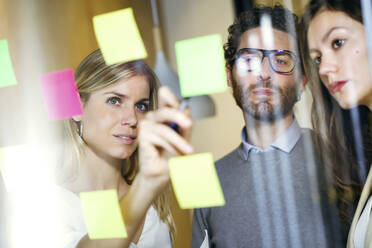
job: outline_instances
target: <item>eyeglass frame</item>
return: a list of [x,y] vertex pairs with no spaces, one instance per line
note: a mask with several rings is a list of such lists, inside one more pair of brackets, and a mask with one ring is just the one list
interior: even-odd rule
[[[267,57],[271,68],[273,71],[279,74],[289,74],[293,72],[296,67],[296,66],[298,63],[298,56],[293,52],[289,50],[271,49],[272,50],[267,49],[249,48],[240,48],[236,53],[234,57],[235,57],[233,62],[235,63],[238,60],[240,55],[241,55],[241,51],[248,51],[246,50],[253,51],[258,51],[262,53],[261,66],[262,68],[262,63],[265,57]],[[276,70],[272,64],[270,57],[269,58],[270,54],[275,53],[273,52],[281,53],[285,52],[290,54],[293,58],[294,60],[293,67],[290,71],[286,72],[281,72]]]

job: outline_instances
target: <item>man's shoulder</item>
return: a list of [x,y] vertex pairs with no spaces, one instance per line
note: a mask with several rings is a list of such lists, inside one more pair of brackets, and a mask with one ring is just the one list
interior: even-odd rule
[[319,137],[319,133],[313,130],[314,129],[306,128],[302,128],[300,129],[301,131],[301,139],[306,141],[311,140],[313,142],[316,137]]
[[231,163],[232,162],[236,162],[243,159],[242,155],[243,149],[242,144],[240,144],[240,145],[230,152],[215,162],[216,167],[219,168]]

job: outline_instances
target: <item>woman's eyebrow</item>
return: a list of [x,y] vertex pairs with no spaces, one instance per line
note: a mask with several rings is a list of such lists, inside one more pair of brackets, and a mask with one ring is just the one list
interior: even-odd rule
[[138,101],[139,102],[148,102],[151,100],[148,98],[143,98]]
[[338,29],[346,29],[343,27],[338,26],[334,27],[327,31],[323,37],[322,38],[322,42],[325,42],[329,37],[332,32]]
[[115,95],[119,97],[126,98],[124,97],[128,97],[126,95],[115,92],[107,92],[103,94],[106,95],[111,95],[109,94]]

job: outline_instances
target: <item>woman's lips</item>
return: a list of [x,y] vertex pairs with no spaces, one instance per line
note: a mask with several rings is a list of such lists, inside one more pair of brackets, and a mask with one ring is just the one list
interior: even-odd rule
[[136,138],[136,136],[127,135],[121,134],[117,134],[119,135],[114,135],[114,137],[116,137],[121,143],[126,144],[131,144],[135,142]]
[[334,94],[342,89],[342,87],[349,81],[344,80],[342,81],[336,81],[329,84],[328,87],[329,91],[333,94]]

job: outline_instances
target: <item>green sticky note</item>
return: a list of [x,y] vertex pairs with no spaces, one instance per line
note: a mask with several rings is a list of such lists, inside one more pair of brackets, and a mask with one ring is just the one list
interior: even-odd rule
[[9,86],[16,85],[17,83],[14,71],[12,65],[9,51],[8,46],[7,40],[0,40],[0,87],[4,87]]
[[147,53],[133,15],[133,11],[130,7],[126,9],[120,10],[100,15],[93,17],[94,28],[98,43],[103,54],[106,64],[110,65],[117,63],[121,63],[133,60],[147,58]]
[[224,197],[214,165],[212,153],[203,153],[199,154],[176,157],[169,159],[170,176],[174,191],[179,204],[182,209],[199,208],[205,207],[220,206],[224,205],[225,203]]
[[222,41],[220,35],[216,34],[176,42],[175,46],[177,63],[178,65],[178,71],[180,82],[181,93],[183,97],[189,97],[223,92],[228,88],[226,75]]
[[118,201],[117,190],[103,190],[104,191],[81,192],[80,196],[82,208],[86,226],[88,230],[88,234],[91,239],[122,238],[128,237],[127,235],[123,219],[121,213]]

